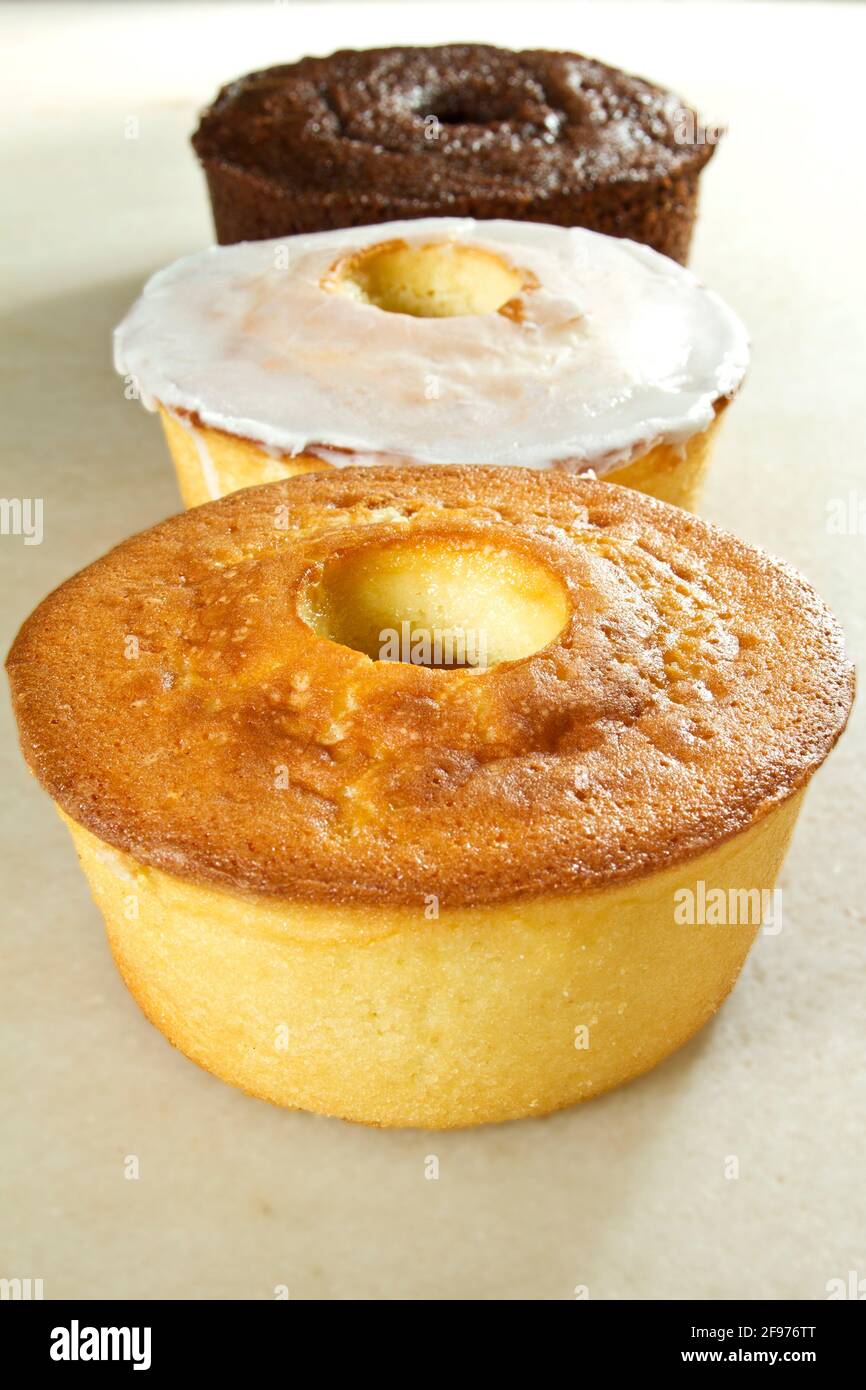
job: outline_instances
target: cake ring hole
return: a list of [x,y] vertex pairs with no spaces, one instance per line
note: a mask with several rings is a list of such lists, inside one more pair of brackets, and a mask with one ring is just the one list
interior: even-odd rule
[[491,118],[478,112],[459,108],[449,109],[442,107],[431,113],[432,120],[441,125],[453,125],[457,126],[470,125],[485,125],[491,123]]
[[322,287],[391,313],[434,318],[475,315],[506,311],[525,289],[532,288],[535,280],[494,252],[481,247],[445,241],[414,245],[398,239],[367,247],[340,259],[323,278]]
[[442,670],[483,669],[530,656],[551,642],[565,625],[570,610],[565,587],[555,572],[533,557],[505,546],[428,538],[362,546],[331,559],[303,592],[299,606],[300,617],[319,635],[379,661],[400,661]]

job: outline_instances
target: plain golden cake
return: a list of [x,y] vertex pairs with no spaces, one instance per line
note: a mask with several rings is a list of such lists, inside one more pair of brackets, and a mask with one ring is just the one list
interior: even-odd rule
[[854,683],[837,622],[807,583],[789,567],[678,509],[604,482],[530,469],[380,468],[330,470],[244,491],[173,518],[121,545],[52,593],[22,627],[7,661],[24,756],[68,823],[124,979],[150,1020],[186,1055],[234,1085],[279,1104],[381,1125],[449,1127],[544,1113],[600,1093],[646,1071],[689,1038],[725,999],[760,926],[760,916],[684,921],[677,904],[720,892],[748,902],[772,890],[806,785],[844,729]]
[[186,505],[198,505],[234,490],[315,469],[376,464],[497,465],[592,473],[686,507],[694,506],[721,412],[742,383],[748,360],[748,336],[735,314],[683,267],[639,244],[578,229],[515,222],[432,219],[206,249],[154,275],[115,334],[115,360],[130,393],[160,412]]

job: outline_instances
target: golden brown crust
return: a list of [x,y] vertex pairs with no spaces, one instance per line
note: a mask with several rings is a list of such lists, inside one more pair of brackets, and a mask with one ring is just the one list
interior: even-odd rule
[[[604,482],[518,469],[376,467],[331,470],[243,491],[169,520],[118,547],[50,595],[22,627],[7,661],[25,757],[40,781],[72,819],[144,862],[201,882],[306,901],[407,904],[435,894],[449,908],[599,886],[651,872],[694,855],[754,823],[808,779],[845,727],[854,681],[837,622],[808,584],[788,566],[677,509]],[[531,555],[558,574],[570,595],[571,615],[559,636],[535,655],[478,673],[379,662],[313,634],[297,613],[297,592],[327,559],[361,543],[397,545],[408,535],[504,545]]]

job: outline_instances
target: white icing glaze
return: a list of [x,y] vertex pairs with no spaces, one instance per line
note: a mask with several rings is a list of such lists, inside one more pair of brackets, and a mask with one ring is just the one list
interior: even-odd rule
[[[145,403],[196,414],[206,424],[287,455],[315,451],[336,465],[397,458],[424,463],[591,466],[599,474],[659,442],[681,444],[711,423],[714,402],[738,389],[748,362],[748,337],[737,316],[686,269],[642,245],[590,232],[530,223],[460,219],[426,219],[206,249],[156,273],[114,335],[117,371],[134,376]],[[520,322],[499,313],[423,319],[391,312],[323,288],[320,282],[337,259],[356,248],[397,238],[419,244],[444,239],[490,248],[537,278],[538,287],[524,292]]]

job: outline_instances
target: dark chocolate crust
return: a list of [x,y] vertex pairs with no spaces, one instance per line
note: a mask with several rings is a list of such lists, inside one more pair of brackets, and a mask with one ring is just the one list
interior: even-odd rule
[[699,174],[716,147],[700,139],[697,115],[672,93],[581,55],[544,51],[513,52],[483,45],[451,46],[345,51],[249,74],[226,86],[202,116],[192,142],[206,173],[218,239],[223,244],[397,220],[445,215],[539,221],[632,238],[684,263],[696,213]]

